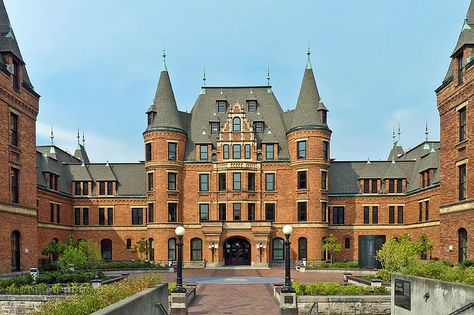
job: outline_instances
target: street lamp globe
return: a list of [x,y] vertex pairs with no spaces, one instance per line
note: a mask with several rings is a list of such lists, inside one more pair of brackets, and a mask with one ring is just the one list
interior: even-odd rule
[[288,236],[292,234],[291,233],[293,232],[293,229],[291,225],[285,225],[283,228],[283,233]]
[[178,226],[177,228],[176,226],[175,233],[176,235],[180,237],[184,236],[185,232],[185,228],[182,226]]

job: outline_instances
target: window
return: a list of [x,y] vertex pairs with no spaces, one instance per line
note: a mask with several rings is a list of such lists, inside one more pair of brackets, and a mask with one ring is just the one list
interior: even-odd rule
[[177,143],[173,142],[168,142],[168,160],[172,161],[176,161],[177,159]]
[[219,173],[218,177],[219,179],[219,191],[226,191],[226,173]]
[[241,119],[238,117],[234,117],[233,120],[233,131],[236,132],[240,132],[241,130]]
[[458,230],[458,263],[462,263],[464,261],[468,258],[467,249],[468,251],[468,243],[467,230],[463,228],[462,228]]
[[56,204],[56,223],[58,223],[59,224],[61,220],[60,217],[61,219],[60,212],[60,205],[58,204]]
[[55,211],[55,205],[52,203],[50,203],[50,222],[53,223],[54,223],[55,217],[54,215]]
[[170,238],[168,241],[168,260],[171,261],[176,261],[177,259],[177,252],[176,239],[174,238]]
[[323,190],[327,190],[327,171],[321,171],[321,189]]
[[265,173],[265,190],[268,191],[275,191],[275,173]]
[[307,171],[298,171],[297,174],[297,188],[300,189],[307,189]]
[[145,146],[145,161],[151,161],[152,159],[152,143],[150,142],[151,143],[146,143]]
[[[101,182],[103,181],[99,182],[99,195],[105,195],[105,182]],[[150,181],[148,180],[148,184],[150,184]],[[148,176],[148,179],[149,179],[150,176]],[[149,185],[148,185],[149,187],[148,188],[151,186]],[[151,173],[147,174],[150,175],[150,174]],[[150,190],[149,188],[148,190]]]
[[48,176],[49,178],[48,183],[48,187],[49,189],[58,191],[59,183],[59,176],[51,173],[49,173]]
[[370,192],[370,180],[368,179],[364,179],[363,182],[363,192],[366,194]]
[[429,200],[426,200],[425,203],[425,220],[428,221],[429,219]]
[[225,101],[217,101],[218,112],[226,112],[227,102]]
[[239,203],[234,203],[233,206],[233,220],[236,221],[240,221],[241,219],[241,204]]
[[112,181],[108,181],[107,184],[107,195],[113,195],[113,183]]
[[11,199],[12,203],[19,203],[19,169],[15,168],[11,168]]
[[177,205],[178,207],[177,203],[168,203],[168,222],[177,222]]
[[168,190],[173,191],[177,190],[176,181],[177,183],[177,173],[171,172],[169,172],[168,175]]
[[344,207],[340,207],[336,206],[337,207],[333,207],[333,224],[344,224]]
[[249,203],[248,206],[248,221],[254,221],[255,219],[255,211],[256,205],[253,203]]
[[302,237],[298,239],[298,260],[307,260],[307,239],[303,237]]
[[369,206],[365,206],[363,207],[364,211],[364,224],[369,224],[370,222],[370,211]]
[[298,202],[297,205],[297,212],[298,220],[299,222],[306,221],[307,221],[307,202]]
[[263,132],[264,126],[263,122],[255,122],[254,125],[254,131],[257,133],[261,133]]
[[152,222],[156,221],[154,219],[155,208],[154,210],[154,203],[148,203],[147,208],[147,222]]
[[211,134],[219,134],[220,130],[220,123],[218,122],[212,122],[210,123],[211,129]]
[[325,141],[323,141],[323,160],[328,161],[329,159],[329,142]]
[[219,218],[219,220],[222,221],[226,221],[226,204],[219,204],[218,206],[219,214],[218,212]]
[[199,212],[200,222],[207,221],[209,220],[209,204],[200,204],[199,207]]
[[267,203],[266,205],[265,203],[265,220],[274,222],[275,220],[275,204],[271,203]]
[[148,260],[150,261],[154,261],[155,245],[153,237],[148,239],[149,253]]
[[466,198],[466,164],[463,164],[458,167],[459,177],[459,200],[465,200]]
[[111,261],[112,259],[112,241],[109,239],[103,239],[101,242],[101,255],[103,260],[107,261]]
[[20,66],[17,62],[13,61],[12,64],[12,71],[13,87],[15,91],[19,91],[20,89]]
[[378,181],[377,179],[373,179],[371,180],[372,188],[372,193],[377,193],[378,191]]
[[399,224],[403,224],[404,220],[404,207],[402,206],[398,206],[398,222]]
[[348,237],[347,236],[344,240],[344,245],[345,249],[350,249],[350,238]]
[[107,224],[109,225],[113,225],[113,208],[107,208]]
[[256,100],[248,100],[247,102],[247,106],[248,112],[256,112],[257,104]]
[[74,208],[75,218],[75,225],[80,225],[81,223],[81,209],[79,208]]
[[236,172],[234,173],[233,174],[233,190],[240,191],[241,189],[241,173],[237,172]]
[[244,152],[245,158],[246,159],[250,159],[251,157],[251,145],[249,144],[245,144],[244,148],[245,154]]
[[372,223],[374,224],[378,224],[378,206],[373,206],[372,209]]
[[201,261],[202,259],[202,240],[198,238],[195,238],[191,240],[191,261]]
[[143,209],[141,208],[132,208],[132,225],[142,225],[143,223]]
[[223,158],[225,159],[229,159],[229,146],[228,144],[224,144],[223,147]]
[[126,243],[126,248],[127,250],[131,250],[132,248],[132,240],[129,238],[127,238]]
[[397,182],[397,193],[402,193],[403,191],[403,179],[398,179]]
[[81,182],[74,182],[74,187],[75,195],[81,195]]
[[393,206],[389,206],[389,222],[390,224],[394,224],[395,222],[395,207]]
[[321,217],[322,222],[328,222],[327,207],[328,209],[327,204],[327,202],[322,202],[321,205]]
[[16,230],[12,232],[11,237],[11,271],[13,272],[17,272],[21,270],[21,233]]
[[255,179],[255,175],[256,177],[255,173],[248,173],[248,190],[250,191],[254,191],[256,190]]
[[101,208],[103,207],[99,208],[99,225],[105,225],[105,208]]
[[83,183],[82,181],[82,195],[88,195],[89,193],[89,182],[84,181]]
[[155,112],[149,112],[147,116],[147,120],[148,126],[152,124],[155,118],[156,114]]
[[209,174],[199,174],[199,189],[201,192],[205,192],[209,191]]
[[306,141],[298,141],[297,144],[297,159],[306,159]]
[[208,145],[206,144],[201,144],[200,147],[200,160],[208,160]]
[[419,202],[419,222],[422,222],[423,220],[423,203],[421,202]]
[[319,111],[321,112],[321,120],[322,124],[327,124],[327,111],[323,110]]
[[284,259],[283,240],[284,239],[279,238],[275,238],[272,243],[272,259],[275,260],[282,260]]
[[89,208],[84,208],[82,209],[83,213],[83,225],[89,225]]
[[464,77],[463,70],[463,56],[461,53],[461,55],[457,57],[457,61],[458,67],[457,72],[458,80],[458,84],[464,83],[463,82]]
[[154,189],[154,173],[150,172],[151,173],[147,173],[148,181],[148,191],[153,191]]
[[395,191],[395,180],[393,179],[389,179],[389,193],[394,193]]
[[233,159],[241,159],[241,145],[238,144],[234,144],[233,147]]
[[274,155],[274,144],[266,144],[266,160],[274,160],[275,156]]
[[464,107],[458,111],[459,119],[459,140],[460,142],[465,140],[467,137],[466,130],[467,120],[466,111],[466,107]]

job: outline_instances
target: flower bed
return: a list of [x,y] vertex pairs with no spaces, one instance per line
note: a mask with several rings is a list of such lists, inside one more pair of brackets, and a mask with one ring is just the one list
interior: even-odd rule
[[310,270],[323,269],[358,269],[358,262],[344,262],[324,263],[326,262],[319,263],[313,262],[309,262],[306,267],[306,269]]
[[368,287],[353,285],[343,285],[339,283],[327,282],[308,283],[294,282],[293,286],[298,296],[299,295],[308,295],[312,296],[317,295],[321,295],[325,296],[330,295],[349,295],[353,296],[368,295],[387,295],[390,293],[388,289],[382,286],[380,287]]

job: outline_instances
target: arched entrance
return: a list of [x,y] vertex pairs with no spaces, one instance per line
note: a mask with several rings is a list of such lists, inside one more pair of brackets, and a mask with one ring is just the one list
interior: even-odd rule
[[224,261],[225,265],[251,265],[251,247],[249,242],[245,239],[236,237],[237,238],[231,238],[227,240],[224,244]]

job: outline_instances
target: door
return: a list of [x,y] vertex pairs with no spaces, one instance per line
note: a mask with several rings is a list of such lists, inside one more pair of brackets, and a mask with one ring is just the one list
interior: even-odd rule
[[235,238],[225,241],[225,248],[224,255],[225,265],[250,265],[251,263],[250,257],[251,251],[250,244],[247,240],[240,238]]
[[21,260],[20,253],[21,255],[20,247],[21,249],[20,242],[20,232],[18,231],[14,231],[11,235],[11,268],[12,272],[17,272],[21,270]]
[[382,267],[380,263],[376,258],[376,254],[378,250],[380,250],[386,239],[385,235],[369,235],[365,236],[359,236],[358,257],[359,268],[364,269],[379,269]]
[[111,261],[112,259],[112,241],[109,239],[103,239],[101,242],[101,255],[103,260],[107,261]]

